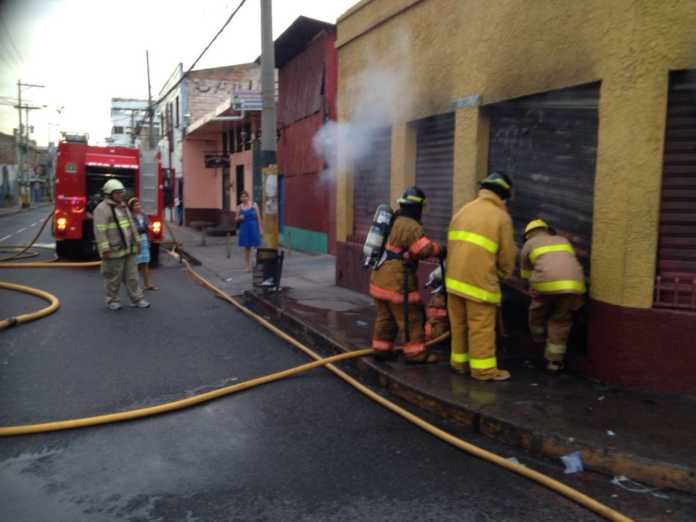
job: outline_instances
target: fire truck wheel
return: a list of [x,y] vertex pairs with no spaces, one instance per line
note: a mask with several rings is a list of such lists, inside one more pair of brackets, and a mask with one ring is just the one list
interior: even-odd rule
[[150,245],[150,261],[149,265],[151,268],[155,268],[159,266],[159,255],[160,247],[159,243],[151,242]]
[[74,245],[72,241],[68,240],[64,240],[60,241],[56,241],[56,254],[59,258],[64,259],[72,259],[74,256]]

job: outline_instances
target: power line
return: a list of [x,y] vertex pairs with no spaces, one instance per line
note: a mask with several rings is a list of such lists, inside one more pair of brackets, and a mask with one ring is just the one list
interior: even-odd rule
[[163,102],[181,83],[189,74],[212,45],[229,24],[237,13],[246,2],[246,0],[241,0],[238,5],[212,39],[209,43],[203,50],[190,67],[168,91],[149,107],[149,110],[153,110],[153,108]]

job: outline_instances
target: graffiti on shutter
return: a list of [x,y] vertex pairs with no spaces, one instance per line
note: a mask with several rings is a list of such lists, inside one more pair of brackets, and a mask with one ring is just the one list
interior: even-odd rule
[[450,113],[423,119],[415,122],[416,130],[416,185],[424,191],[429,205],[423,215],[423,226],[425,234],[430,238],[441,243],[446,243],[446,236],[452,212],[452,190],[454,147],[454,113]]
[[596,83],[523,98],[490,106],[489,170],[501,170],[511,176],[514,184],[514,199],[508,204],[515,228],[515,240],[522,245],[524,227],[532,219],[540,218],[545,220],[571,241],[585,270],[589,275],[592,234],[593,198],[597,145],[599,84]]
[[391,205],[390,198],[391,132],[391,126],[369,132],[373,137],[369,151],[354,164],[354,221],[353,234],[348,240],[362,244],[366,236],[374,214],[377,207],[383,203]]
[[673,72],[670,77],[664,154],[656,283],[655,288],[655,305],[659,307],[691,309],[696,310],[696,70]]

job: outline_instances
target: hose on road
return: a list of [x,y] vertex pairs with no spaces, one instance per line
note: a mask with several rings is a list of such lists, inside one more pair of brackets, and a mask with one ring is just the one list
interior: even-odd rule
[[[256,386],[288,377],[319,366],[324,366],[346,382],[371,399],[436,437],[479,458],[530,479],[558,493],[609,520],[617,522],[632,522],[630,518],[586,495],[548,476],[520,464],[514,463],[494,453],[467,442],[435,426],[375,392],[335,366],[331,363],[373,354],[373,349],[365,349],[323,358],[296,339],[287,334],[251,310],[193,270],[188,262],[173,254],[181,261],[192,278],[246,315],[259,323],[315,360],[314,362],[180,400],[145,408],[85,418],[18,426],[0,427],[0,436],[22,435],[77,428],[136,419],[182,409]],[[0,283],[0,287],[29,293],[47,299],[52,305],[27,316],[39,315],[28,320],[33,320],[53,312],[59,305],[58,299],[44,291],[10,283]],[[429,343],[434,344],[446,338],[447,334]]]
[[[101,266],[101,261],[78,262],[76,261],[58,261],[58,258],[50,261],[22,262],[7,262],[14,260],[37,256],[38,253],[29,251],[35,244],[54,215],[54,211],[51,211],[46,217],[38,231],[29,244],[21,246],[10,247],[17,251],[12,255],[0,259],[0,268],[10,269],[47,268],[91,268]],[[0,247],[0,249],[9,247]]]
[[[54,215],[54,211],[51,211],[44,220],[37,233],[28,245],[18,246],[1,245],[0,252],[10,249],[16,253],[0,259],[0,269],[56,268],[91,268],[100,266],[102,261],[82,262],[61,262],[56,260],[50,261],[24,262],[8,262],[39,256],[38,252],[31,250],[43,232],[46,226]],[[0,289],[15,291],[33,295],[49,302],[49,306],[43,308],[36,311],[5,319],[0,321],[0,331],[5,329],[42,318],[55,312],[60,306],[60,302],[57,297],[43,290],[23,285],[0,281]]]
[[51,314],[59,308],[60,302],[56,296],[42,290],[23,285],[6,282],[0,282],[0,289],[4,289],[14,291],[21,292],[36,296],[49,302],[49,306],[33,312],[2,320],[0,320],[0,331],[21,324],[36,320]]

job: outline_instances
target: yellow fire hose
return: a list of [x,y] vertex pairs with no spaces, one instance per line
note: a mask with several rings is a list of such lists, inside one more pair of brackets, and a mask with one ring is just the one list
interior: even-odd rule
[[[574,501],[608,520],[620,522],[631,522],[631,519],[584,494],[550,477],[519,464],[514,463],[496,454],[471,444],[440,429],[376,393],[330,363],[365,356],[374,352],[371,348],[346,353],[323,359],[318,354],[244,306],[238,301],[195,272],[187,261],[182,260],[187,271],[195,280],[277,335],[313,358],[314,362],[180,400],[146,408],[85,418],[36,424],[5,427],[0,428],[0,436],[22,435],[84,427],[135,419],[182,409],[256,386],[294,375],[319,366],[324,366],[362,393],[388,409],[442,440],[473,455],[530,479]],[[52,305],[32,314],[25,314],[24,322],[48,315],[60,306],[58,299],[46,292],[21,285],[0,282],[0,287],[25,292],[47,299]],[[429,343],[434,344],[446,338],[447,334]],[[53,267],[59,267],[63,263],[47,263]],[[17,325],[23,316],[18,316]]]
[[53,295],[42,290],[23,285],[5,282],[0,282],[0,288],[30,294],[43,299],[49,302],[49,306],[43,308],[37,311],[21,315],[0,321],[0,331],[10,327],[36,320],[51,314],[59,308],[60,304],[59,300]]

